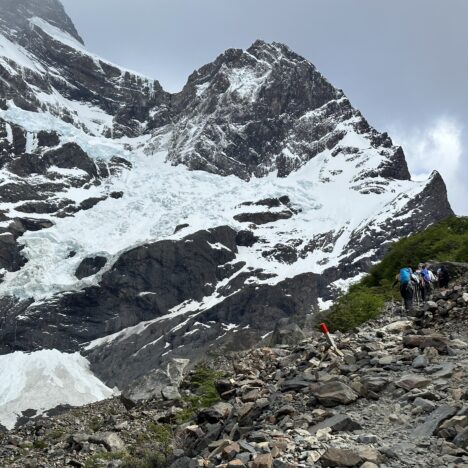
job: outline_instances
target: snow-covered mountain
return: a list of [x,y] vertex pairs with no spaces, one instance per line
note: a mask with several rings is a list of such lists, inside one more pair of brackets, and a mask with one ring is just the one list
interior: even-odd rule
[[[328,304],[338,293],[380,259],[393,241],[426,227],[452,213],[442,178],[435,171],[427,182],[411,181],[402,148],[394,146],[389,136],[374,130],[341,91],[333,87],[312,64],[281,44],[258,41],[245,51],[230,49],[192,74],[180,94],[166,93],[158,82],[124,69],[90,53],[58,0],[0,0],[0,350],[3,354],[51,349],[69,353],[81,352],[89,360],[92,370],[106,385],[122,389],[177,357],[196,359],[211,351],[248,346],[269,333],[279,319],[294,315],[300,318]],[[79,361],[67,355],[67,363]],[[29,359],[41,360],[35,352]]]

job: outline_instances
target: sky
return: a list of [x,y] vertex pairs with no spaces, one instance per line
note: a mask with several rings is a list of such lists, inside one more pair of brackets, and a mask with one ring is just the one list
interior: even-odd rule
[[192,71],[211,61],[227,48],[246,48],[257,39],[282,42],[312,62],[336,87],[341,88],[372,125],[380,131],[388,131],[394,142],[403,146],[413,177],[420,180],[437,168],[446,182],[451,204],[456,213],[468,215],[468,39],[468,0],[158,0],[61,0],[89,49],[118,64],[145,74],[158,80],[167,91],[180,91]]

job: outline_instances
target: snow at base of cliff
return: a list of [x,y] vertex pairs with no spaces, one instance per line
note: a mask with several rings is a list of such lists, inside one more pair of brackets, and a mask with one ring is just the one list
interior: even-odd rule
[[78,353],[72,354],[62,353],[56,350],[43,350],[32,353],[15,352],[11,354],[0,356],[0,424],[9,429],[13,428],[21,413],[29,409],[36,410],[40,414],[59,405],[79,406],[108,398],[112,396],[114,392],[93,375],[89,368],[89,362]]

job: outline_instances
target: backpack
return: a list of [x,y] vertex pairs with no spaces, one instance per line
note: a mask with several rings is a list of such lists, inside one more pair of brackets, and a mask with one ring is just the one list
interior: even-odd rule
[[421,271],[421,274],[426,282],[431,282],[431,277],[429,272],[426,268]]
[[399,279],[401,284],[408,284],[410,281],[411,274],[409,268],[401,268],[400,270]]
[[439,279],[448,280],[449,278],[449,273],[445,266],[443,266],[438,270],[439,278]]

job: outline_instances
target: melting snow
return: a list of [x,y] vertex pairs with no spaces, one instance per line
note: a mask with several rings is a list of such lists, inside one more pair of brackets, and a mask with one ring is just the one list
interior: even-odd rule
[[16,352],[11,354],[0,356],[0,423],[9,429],[13,428],[22,411],[30,409],[36,410],[38,415],[60,404],[68,404],[74,406],[79,406],[111,397],[114,392],[93,375],[89,368],[89,362],[78,353],[72,354],[62,353],[56,350],[44,350],[31,353]]

